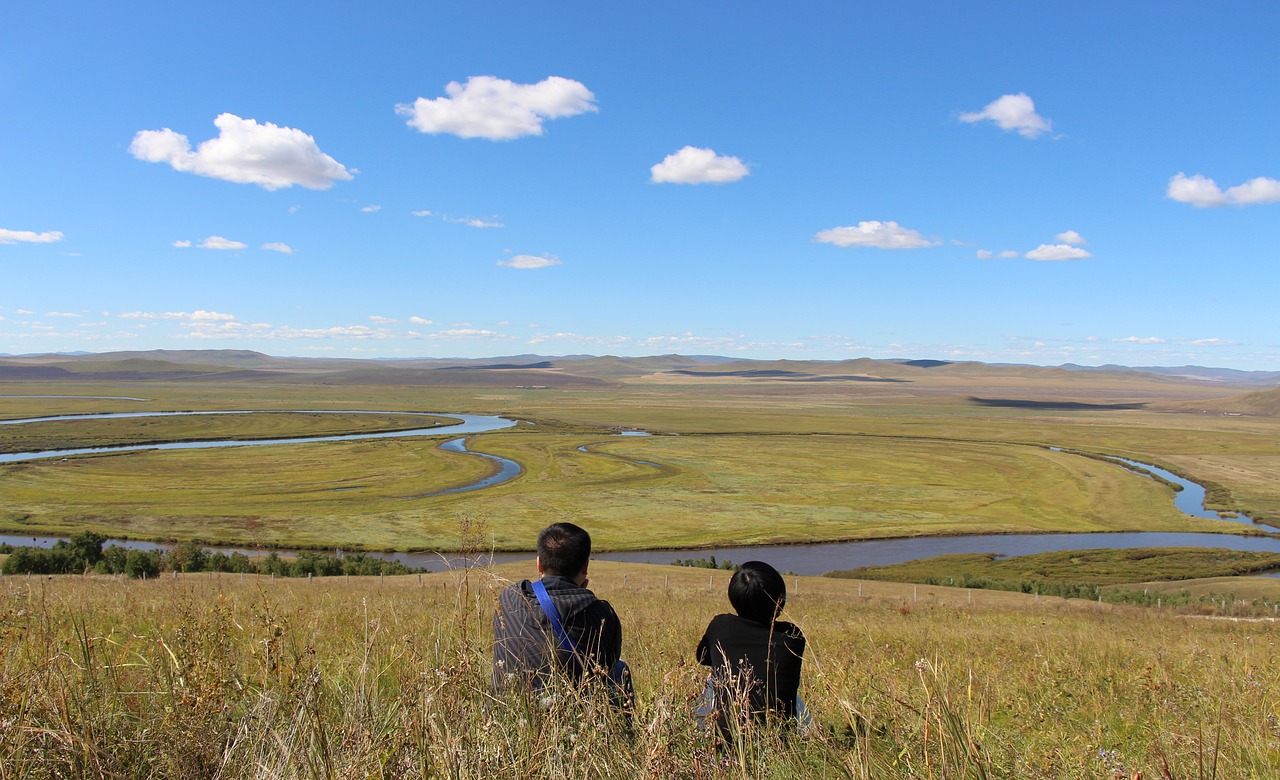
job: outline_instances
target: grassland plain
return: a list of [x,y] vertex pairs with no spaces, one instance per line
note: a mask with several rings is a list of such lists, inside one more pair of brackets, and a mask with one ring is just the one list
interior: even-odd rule
[[[473,438],[473,447],[517,459],[526,474],[505,486],[461,495],[405,499],[472,481],[491,467],[477,459],[435,451],[431,439],[238,449],[233,452],[144,453],[0,467],[0,527],[20,532],[92,530],[135,537],[189,538],[241,544],[365,548],[434,548],[448,544],[459,517],[491,519],[495,546],[521,548],[544,523],[562,518],[589,520],[602,547],[625,549],[952,533],[1111,530],[1247,530],[1187,519],[1171,507],[1168,489],[1111,465],[1043,449],[1049,445],[1131,457],[1216,483],[1218,505],[1266,519],[1280,515],[1280,421],[1136,411],[1059,411],[981,406],[939,388],[778,386],[737,381],[737,385],[641,384],[586,390],[133,383],[75,384],[77,394],[146,396],[147,402],[80,399],[0,399],[2,416],[153,409],[382,409],[500,413],[535,420],[536,427]],[[1096,404],[1134,400],[1141,388],[1128,380],[1116,390],[1090,387],[1071,396]],[[991,397],[1046,397],[1047,388],[1034,385],[978,388]],[[598,434],[617,425],[684,435],[608,440]],[[65,394],[67,386],[8,383],[0,394]],[[1167,397],[1173,390],[1148,386],[1148,397]],[[188,438],[180,423],[168,435]]]
[[[296,581],[200,574],[135,583],[97,576],[0,579],[0,773],[5,779],[63,777],[317,778],[358,777],[532,778],[587,777],[1114,778],[1275,778],[1280,772],[1275,629],[1268,623],[1190,618],[1166,610],[1119,608],[1088,602],[888,583],[790,577],[787,613],[809,636],[801,692],[815,716],[815,729],[786,739],[767,729],[719,755],[690,715],[706,674],[691,658],[708,618],[725,609],[726,572],[594,562],[591,586],[617,608],[625,628],[624,654],[636,672],[638,708],[631,732],[590,693],[581,703],[568,694],[544,704],[489,695],[492,600],[506,581],[531,574],[531,563],[403,578]],[[1261,581],[1275,599],[1280,583]]]
[[0,453],[43,451],[69,448],[122,446],[181,441],[214,441],[289,438],[405,430],[440,425],[445,433],[451,421],[445,418],[392,414],[271,412],[251,415],[192,415],[188,416],[63,420],[0,426]]

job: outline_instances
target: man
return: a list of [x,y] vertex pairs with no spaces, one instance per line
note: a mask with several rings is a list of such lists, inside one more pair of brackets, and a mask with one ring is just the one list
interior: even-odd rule
[[[620,621],[609,603],[599,599],[586,587],[591,544],[589,533],[572,523],[556,523],[540,531],[537,544],[537,566],[544,594],[537,594],[537,584],[526,579],[501,591],[494,619],[494,665],[492,683],[495,692],[517,683],[536,691],[543,687],[552,673],[561,672],[577,683],[584,677],[606,676],[615,682],[615,687],[630,692],[629,672],[620,660],[622,638]],[[557,630],[546,612],[554,611],[563,631]],[[553,610],[544,610],[540,598],[546,597]],[[614,695],[615,702],[627,697]]]

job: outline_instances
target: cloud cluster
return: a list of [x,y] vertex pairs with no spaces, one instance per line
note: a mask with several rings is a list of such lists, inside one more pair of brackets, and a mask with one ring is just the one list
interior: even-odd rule
[[1223,191],[1214,180],[1197,173],[1189,177],[1180,172],[1170,179],[1166,192],[1168,198],[1176,201],[1190,204],[1198,208],[1213,208],[1229,205],[1242,206],[1267,204],[1280,202],[1280,180],[1264,177],[1257,177]]
[[735,182],[749,175],[749,169],[738,157],[719,155],[712,149],[686,146],[678,151],[665,157],[663,161],[651,167],[651,181],[658,183],[699,184],[711,183],[722,184]]
[[191,322],[229,322],[237,319],[234,315],[212,311],[198,310],[193,312],[149,312],[137,311],[121,313],[117,316],[123,319],[150,320],[179,320]]
[[883,249],[915,249],[936,246],[939,242],[926,238],[917,231],[905,228],[893,221],[872,221],[861,221],[857,226],[837,227],[821,231],[812,238],[817,242],[833,244],[842,247],[873,247]]
[[482,138],[490,140],[509,140],[525,136],[543,134],[543,124],[545,120],[567,117],[598,110],[593,93],[577,81],[553,75],[535,84],[519,84],[492,76],[472,76],[464,85],[454,81],[445,86],[448,97],[429,99],[420,97],[411,104],[396,105],[396,113],[408,117],[407,124],[424,133],[453,135],[464,138]]
[[1055,235],[1056,244],[1045,243],[1023,254],[1013,250],[1005,250],[998,253],[983,249],[977,251],[976,255],[977,259],[991,259],[995,258],[1010,259],[1021,257],[1038,261],[1064,261],[1086,259],[1094,256],[1080,246],[1089,243],[1080,233],[1074,230],[1068,230]]
[[329,189],[335,182],[351,180],[353,176],[347,168],[319,149],[313,137],[300,130],[243,118],[224,112],[213,121],[219,132],[219,137],[202,142],[193,152],[188,137],[168,128],[137,132],[130,146],[130,152],[139,160],[167,163],[176,170],[232,182],[256,184],[268,190],[276,190],[297,185],[317,190]]
[[0,244],[31,243],[53,243],[59,241],[64,237],[60,231],[49,231],[41,233],[30,231],[18,231],[6,229],[0,229]]
[[561,260],[551,255],[535,256],[524,254],[497,261],[498,266],[522,270],[539,269],[562,264]]
[[980,111],[963,113],[959,115],[960,122],[975,123],[982,121],[990,121],[996,124],[1004,131],[1014,131],[1026,138],[1033,139],[1051,130],[1051,121],[1036,113],[1034,101],[1025,93],[1003,95],[986,106]]

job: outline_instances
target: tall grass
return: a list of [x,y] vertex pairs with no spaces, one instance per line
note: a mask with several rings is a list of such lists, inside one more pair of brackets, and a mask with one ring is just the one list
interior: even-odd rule
[[615,605],[624,623],[624,654],[636,673],[638,706],[632,723],[610,708],[602,690],[555,687],[538,696],[490,693],[492,609],[505,577],[526,576],[525,566],[418,576],[304,582],[206,573],[138,583],[109,577],[0,578],[0,778],[436,778],[644,777],[1045,778],[1081,777],[1259,778],[1280,776],[1274,629],[1265,624],[1185,619],[1149,611],[984,592],[972,606],[963,591],[931,588],[917,601],[911,586],[858,582],[796,579],[787,612],[809,637],[802,692],[816,720],[807,730],[750,723],[730,744],[720,744],[691,716],[708,671],[692,662],[693,649],[709,617],[722,610],[728,573],[596,562],[591,586]]

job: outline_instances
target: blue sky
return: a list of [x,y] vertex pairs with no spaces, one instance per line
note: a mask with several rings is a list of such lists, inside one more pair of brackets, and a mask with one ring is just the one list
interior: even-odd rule
[[1207,365],[1280,370],[1280,333],[1274,313],[1280,281],[1279,5],[1273,2],[849,3],[555,3],[86,3],[14,1],[0,9],[0,353],[239,347],[278,355],[374,357],[677,353],[801,359],[896,357],[1052,364]]

